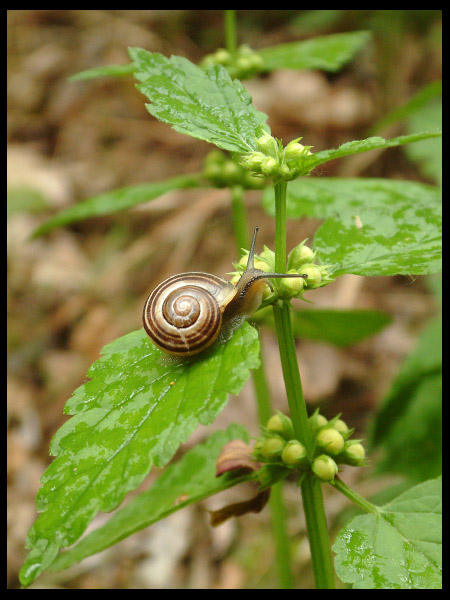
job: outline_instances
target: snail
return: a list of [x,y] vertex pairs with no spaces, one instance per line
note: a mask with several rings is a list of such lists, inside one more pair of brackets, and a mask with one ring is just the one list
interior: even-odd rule
[[143,324],[146,332],[156,346],[170,355],[190,357],[201,352],[213,344],[225,324],[236,320],[240,321],[254,313],[260,305],[268,278],[307,277],[307,275],[268,273],[254,267],[254,251],[258,227],[255,228],[246,268],[236,285],[218,276],[202,272],[191,272],[175,275],[165,280],[156,287],[146,300],[143,311]]

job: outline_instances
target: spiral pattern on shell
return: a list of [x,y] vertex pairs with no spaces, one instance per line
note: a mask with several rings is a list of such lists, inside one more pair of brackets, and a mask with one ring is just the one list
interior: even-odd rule
[[228,302],[235,295],[235,288],[230,282],[217,276],[200,272],[193,272],[176,275],[164,281],[155,288],[146,301],[143,313],[143,322],[145,330],[157,347],[171,354],[181,356],[191,356],[204,350],[215,341],[220,331],[222,322],[222,314]]

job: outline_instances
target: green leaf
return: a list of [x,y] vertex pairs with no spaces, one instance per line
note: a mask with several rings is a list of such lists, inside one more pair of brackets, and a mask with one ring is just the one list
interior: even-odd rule
[[318,252],[318,258],[323,263],[332,265],[328,271],[336,276],[346,273],[369,276],[408,275],[420,275],[438,273],[442,270],[442,238],[440,209],[434,210],[431,206],[418,205],[387,208],[382,212],[375,210],[365,212],[363,216],[356,215],[352,217],[346,215],[341,218],[331,217],[315,232],[314,247]]
[[438,475],[441,471],[442,449],[442,316],[432,320],[419,337],[416,348],[404,362],[372,425],[369,442],[372,447],[383,446],[385,457],[377,464],[376,473],[389,472],[399,473],[413,481],[423,480],[431,475]]
[[404,394],[405,407],[390,426],[382,445],[383,451],[383,458],[377,462],[374,473],[378,475],[384,473],[395,473],[415,483],[425,480],[430,477],[436,477],[442,473],[442,372],[422,377],[415,385],[411,387],[408,394]]
[[65,408],[65,413],[73,415],[58,431],[52,440],[51,454],[58,456],[47,469],[41,480],[42,486],[36,497],[37,509],[41,514],[31,529],[26,543],[31,551],[22,569],[21,580],[28,584],[54,560],[56,551],[75,542],[98,511],[111,511],[122,501],[126,493],[140,485],[152,466],[163,467],[199,424],[209,425],[225,405],[229,394],[238,394],[249,375],[249,369],[258,367],[259,344],[257,331],[245,322],[226,343],[216,345],[212,350],[188,361],[169,357],[155,347],[142,329],[117,339],[102,350],[103,355],[88,371],[89,381],[75,391]]
[[319,69],[333,72],[338,70],[353,58],[356,53],[370,39],[370,33],[366,31],[356,31],[356,32],[327,35],[304,41],[298,41],[261,49],[257,51],[264,60],[264,69],[273,70],[281,68],[290,69]]
[[341,310],[323,309],[319,310],[307,309],[309,310],[293,311],[292,316],[292,323],[295,337],[329,343],[341,347],[345,347],[355,344],[368,337],[377,333],[391,322],[391,317],[381,312],[373,310]]
[[[442,95],[442,81],[434,81],[423,88],[418,92],[403,105],[394,109],[377,122],[371,129],[369,133],[373,134],[392,124],[403,120],[411,116],[435,99]],[[441,124],[433,122],[432,127],[441,127],[442,121]]]
[[[291,317],[294,336],[299,339],[307,339],[332,344],[340,347],[344,347],[355,344],[368,337],[375,334],[391,322],[391,317],[381,312],[373,310],[360,310],[304,309],[291,311]],[[270,306],[256,313],[253,318],[259,322],[270,323],[274,328],[273,312]]]
[[120,77],[133,75],[134,68],[132,64],[128,63],[128,64],[111,65],[85,70],[75,74],[68,79],[72,82],[87,80],[102,77]]
[[[318,218],[329,217],[316,232],[314,245],[321,263],[332,265],[328,272],[338,275],[345,273],[374,276],[402,274],[407,275],[437,273],[441,271],[442,244],[441,192],[438,188],[414,182],[374,179],[311,178],[303,178],[289,184],[287,192],[287,214],[291,219],[306,216]],[[263,206],[273,215],[273,194],[269,189],[263,196]]]
[[434,132],[427,132],[408,135],[398,137],[387,140],[381,137],[371,137],[364,140],[358,140],[345,143],[336,149],[320,151],[307,156],[303,159],[302,166],[307,170],[311,170],[319,165],[335,159],[377,149],[384,149],[398,146],[435,137],[441,137],[442,133],[439,131]]
[[183,175],[160,182],[148,183],[118,189],[91,197],[69,208],[58,213],[38,227],[33,233],[32,237],[36,238],[53,229],[81,220],[110,214],[133,207],[139,204],[155,199],[168,192],[177,189],[184,189],[202,186],[200,175]]
[[442,507],[442,481],[438,478],[413,487],[379,509],[379,513],[359,516],[355,518],[339,533],[333,546],[336,572],[343,582],[353,584],[353,589],[440,589],[442,585],[441,575],[442,565],[441,549],[442,539],[441,529]]
[[[293,218],[309,217],[322,219],[336,215],[364,216],[364,210],[381,210],[385,212],[390,207],[401,207],[420,203],[434,207],[438,207],[441,202],[441,192],[436,187],[416,182],[370,178],[307,177],[290,182],[287,187],[287,218]],[[274,202],[273,189],[267,188],[263,196],[263,206],[270,215],[274,216]]]
[[139,48],[130,48],[129,53],[134,65],[136,79],[141,82],[137,87],[152,103],[145,105],[151,114],[160,120],[171,125],[177,131],[214,144],[223,149],[240,153],[256,150],[256,138],[269,129],[266,123],[267,116],[254,108],[249,94],[238,80],[232,80],[224,67],[216,65],[204,70],[183,57],[173,56],[169,59],[158,53],[151,53]]
[[225,431],[216,431],[203,443],[196,446],[187,452],[178,462],[168,466],[150,488],[133,499],[124,507],[119,509],[107,523],[92,532],[70,549],[60,554],[50,567],[51,571],[61,570],[91,555],[103,550],[181,509],[241,482],[254,479],[253,473],[239,476],[226,474],[216,478],[216,460],[223,447],[231,440],[240,439],[248,443],[249,435],[243,427],[233,424]]
[[[405,147],[405,151],[409,158],[416,163],[422,175],[436,182],[437,184],[442,185],[442,139],[431,139],[423,142],[422,144]],[[442,127],[442,98],[437,98],[422,106],[409,116],[407,128],[411,132],[427,129],[428,130],[437,129]]]

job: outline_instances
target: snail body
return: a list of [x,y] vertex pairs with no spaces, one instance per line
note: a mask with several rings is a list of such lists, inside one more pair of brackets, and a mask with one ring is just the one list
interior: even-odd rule
[[292,275],[269,273],[254,268],[254,251],[257,229],[256,227],[246,269],[236,285],[218,276],[202,272],[192,272],[175,275],[160,283],[148,297],[143,309],[143,324],[146,332],[156,346],[168,354],[188,357],[198,354],[213,344],[221,332],[223,325],[238,316],[245,318],[255,312],[261,303],[265,287],[270,277],[288,277]]

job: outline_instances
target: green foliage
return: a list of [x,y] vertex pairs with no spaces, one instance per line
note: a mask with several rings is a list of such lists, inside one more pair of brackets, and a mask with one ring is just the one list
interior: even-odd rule
[[203,443],[196,446],[190,450],[177,462],[167,467],[150,488],[131,500],[125,507],[119,509],[108,522],[86,536],[73,547],[59,555],[51,566],[51,571],[64,569],[81,560],[106,548],[187,506],[219,492],[241,481],[253,479],[253,474],[240,475],[226,474],[216,478],[216,460],[223,447],[232,440],[239,439],[248,442],[249,436],[244,427],[232,424],[226,431],[216,431]]
[[98,511],[111,511],[122,501],[126,493],[136,488],[148,473],[153,463],[159,467],[164,466],[199,424],[210,424],[226,404],[228,394],[237,394],[249,376],[249,369],[258,367],[259,344],[256,331],[245,322],[226,343],[220,344],[194,362],[170,359],[152,344],[143,330],[136,331],[114,341],[103,349],[102,356],[87,372],[91,380],[76,390],[66,405],[64,413],[74,415],[57,432],[51,443],[51,454],[58,456],[48,468],[41,480],[43,485],[36,497],[37,510],[42,513],[31,529],[26,542],[31,551],[22,569],[22,581],[28,584],[52,563],[59,549],[75,542]]
[[38,237],[51,230],[81,220],[110,214],[133,207],[148,201],[153,200],[166,193],[175,189],[185,189],[202,186],[200,175],[186,175],[172,178],[161,182],[149,183],[117,189],[94,196],[58,213],[38,227],[33,233],[33,237]]
[[129,52],[134,65],[135,77],[140,83],[137,87],[152,103],[146,105],[149,112],[160,120],[171,125],[177,131],[215,144],[221,148],[233,152],[244,152],[256,150],[255,138],[270,130],[265,122],[268,116],[254,109],[249,94],[238,80],[232,80],[224,67],[216,64],[205,71],[183,57],[173,56],[169,59],[158,53],[151,53],[138,48],[130,48]]
[[432,320],[419,337],[416,349],[405,361],[391,387],[372,426],[371,441],[372,447],[383,446],[384,457],[376,467],[376,473],[389,472],[399,473],[413,481],[421,481],[440,474],[442,455],[442,318],[439,316]]
[[353,584],[353,589],[440,589],[442,585],[441,578],[441,550],[442,538],[441,529],[442,481],[438,478],[421,484],[405,492],[389,503],[378,509],[374,513],[356,517],[348,523],[338,535],[333,547],[335,554],[335,566],[337,574],[344,582]]
[[[333,266],[327,270],[334,274],[352,273],[360,275],[430,274],[440,272],[442,251],[441,222],[441,194],[437,188],[413,182],[387,181],[375,179],[361,179],[310,178],[302,179],[290,184],[288,194],[288,216],[297,217],[305,215],[328,219],[317,229],[314,242],[320,261]],[[272,200],[267,192],[264,197],[264,205],[272,213]]]
[[78,73],[70,77],[69,80],[73,82],[94,79],[100,77],[121,77],[126,76],[133,75],[133,64],[122,64],[120,65],[111,65],[89,69]]
[[[344,347],[357,343],[370,336],[375,334],[391,322],[391,318],[382,312],[370,310],[356,310],[320,309],[295,310],[291,310],[293,332],[297,339],[308,339]],[[274,323],[272,310],[268,307],[256,313],[253,319],[259,323],[264,323],[273,327]]]
[[304,41],[297,41],[265,48],[258,51],[264,62],[264,70],[274,70],[279,68],[290,69],[318,69],[335,72],[352,59],[357,52],[370,40],[370,33],[365,31],[355,31],[357,32],[343,33],[324,36]]

